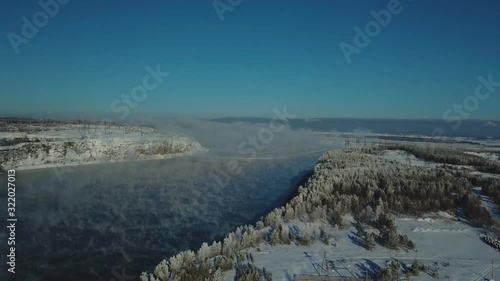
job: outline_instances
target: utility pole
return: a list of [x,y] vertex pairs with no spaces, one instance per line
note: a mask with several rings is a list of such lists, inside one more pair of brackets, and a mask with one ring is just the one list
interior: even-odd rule
[[491,277],[490,281],[494,281],[494,275],[493,277],[494,273],[494,258],[492,258],[491,273]]
[[324,252],[323,260],[322,265],[323,269],[325,266],[326,256],[326,252]]

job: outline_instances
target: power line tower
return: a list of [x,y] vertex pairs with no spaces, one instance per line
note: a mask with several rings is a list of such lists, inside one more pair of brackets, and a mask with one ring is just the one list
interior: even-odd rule
[[83,130],[85,134],[88,134],[90,131],[90,125],[85,121],[84,120],[83,126]]
[[327,257],[327,252],[324,252],[323,259],[321,267],[322,271],[327,275],[324,276],[324,280],[331,280],[330,275],[330,269],[332,269],[334,268],[331,268],[330,261]]
[[103,123],[104,127],[104,133],[105,135],[110,133],[111,125],[110,123],[106,122]]
[[345,139],[345,149],[349,150],[350,148],[351,150],[352,146],[349,138]]

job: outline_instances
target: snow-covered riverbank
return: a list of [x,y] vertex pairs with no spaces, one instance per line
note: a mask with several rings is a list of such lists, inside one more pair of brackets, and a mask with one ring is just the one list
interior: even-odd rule
[[205,149],[195,140],[189,137],[172,134],[160,134],[151,128],[143,127],[130,127],[115,125],[91,124],[77,124],[69,123],[42,125],[37,123],[33,124],[12,125],[0,131],[0,166],[7,168],[15,168],[20,170],[88,164],[142,160],[162,159],[190,155]]
[[[331,261],[336,267],[327,271],[332,280],[348,280],[352,278],[364,279],[366,274],[372,275],[387,267],[390,262],[395,261],[409,267],[413,261],[417,260],[430,269],[426,272],[422,272],[417,276],[411,276],[411,280],[437,280],[428,273],[436,272],[439,279],[452,280],[483,280],[490,276],[492,258],[497,258],[498,252],[481,240],[482,230],[446,217],[433,216],[422,218],[400,218],[395,222],[400,233],[406,235],[417,244],[418,251],[390,250],[380,246],[375,247],[372,251],[365,249],[356,235],[356,229],[353,225],[342,229],[336,228],[331,243],[327,245],[317,240],[309,246],[292,244],[288,245],[271,245],[263,243],[246,251],[254,257],[253,264],[272,273],[273,280],[298,280],[299,276],[316,276],[321,275],[326,278],[327,273],[323,271],[325,261]],[[226,271],[226,281],[235,280],[235,270]],[[500,275],[500,269],[496,263],[494,269],[494,276]],[[365,230],[372,233],[378,231],[370,227]]]

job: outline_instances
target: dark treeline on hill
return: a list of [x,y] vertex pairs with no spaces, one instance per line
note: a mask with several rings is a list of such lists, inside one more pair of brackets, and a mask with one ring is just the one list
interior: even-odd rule
[[90,125],[106,124],[111,125],[109,124],[117,125],[117,122],[107,121],[88,120],[78,119],[66,119],[62,120],[54,119],[40,119],[28,118],[6,117],[0,117],[0,130],[7,126],[20,126],[24,125],[41,126],[52,126],[70,124],[83,124]]
[[394,150],[403,150],[413,155],[418,158],[428,161],[454,165],[466,165],[475,167],[478,171],[488,173],[500,174],[500,163],[495,162],[476,155],[469,154],[454,148],[448,148],[440,146],[422,146],[406,144],[392,144],[387,146],[387,149]]
[[31,140],[26,136],[22,137],[18,137],[10,139],[4,138],[5,139],[0,139],[0,146],[10,146],[22,143],[36,142],[40,142],[41,141],[37,138],[33,139],[35,140]]
[[5,124],[18,125],[29,124],[33,125],[34,124],[44,125],[53,124],[63,124],[67,122],[61,120],[45,119],[24,118],[10,117],[0,117],[0,124],[4,123]]
[[[327,244],[333,234],[327,230],[333,226],[345,227],[344,215],[351,214],[356,218],[358,234],[366,249],[370,250],[379,245],[392,249],[414,250],[417,246],[405,235],[398,234],[393,217],[399,215],[417,216],[431,212],[444,211],[455,214],[457,209],[462,209],[462,214],[469,222],[478,226],[488,226],[494,223],[490,213],[481,204],[480,198],[474,193],[473,187],[478,184],[488,185],[487,189],[500,186],[498,181],[483,180],[480,175],[471,175],[466,172],[446,167],[428,168],[391,162],[379,156],[382,151],[375,149],[368,149],[361,151],[333,151],[325,153],[319,160],[312,175],[298,190],[298,194],[284,206],[273,210],[254,225],[243,226],[228,234],[222,242],[204,243],[197,252],[185,251],[161,262],[152,273],[143,273],[140,279],[144,281],[169,280],[224,280],[222,272],[235,268],[240,270],[239,280],[269,280],[266,271],[251,266],[239,257],[245,249],[256,247],[262,243],[310,245],[313,241],[322,241]],[[379,233],[363,231],[365,225],[371,225],[377,229]]]
[[[392,141],[400,141],[421,142],[427,142],[430,140],[435,143],[460,144],[476,145],[480,145],[480,143],[479,142],[463,140],[438,138],[434,138],[413,136],[408,136],[404,135],[398,136],[390,135],[392,136],[377,136],[376,138],[378,139]],[[484,139],[486,138],[477,137],[474,139]]]

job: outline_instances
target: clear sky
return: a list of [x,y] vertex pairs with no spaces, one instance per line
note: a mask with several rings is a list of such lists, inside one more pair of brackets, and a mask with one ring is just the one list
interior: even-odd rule
[[[114,113],[110,106],[116,100],[115,109],[126,104],[119,100],[143,81],[148,72],[145,67],[160,65],[160,70],[170,73],[133,108],[127,105],[132,113],[155,113],[200,116],[269,116],[273,107],[285,107],[299,117],[412,118],[442,118],[443,113],[475,93],[478,75],[492,75],[494,81],[500,81],[500,0],[441,0],[401,0],[398,14],[392,14],[390,22],[357,54],[352,54],[348,63],[339,45],[342,41],[354,46],[355,26],[363,29],[374,18],[369,11],[387,9],[390,1],[316,0],[243,0],[220,18],[212,1],[178,0],[145,1],[117,0],[72,0],[65,4],[58,4],[58,11],[29,39],[23,36],[23,16],[32,22],[42,9],[38,1],[3,1],[0,11],[0,32],[4,36],[0,43],[0,114],[65,112]],[[470,119],[500,119],[500,86],[492,95],[471,112]],[[17,35],[17,55],[13,46],[11,32]],[[237,4],[238,0],[220,0],[220,3]]]

